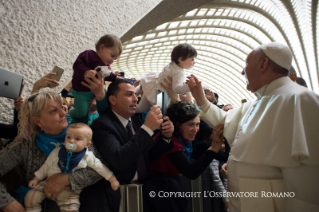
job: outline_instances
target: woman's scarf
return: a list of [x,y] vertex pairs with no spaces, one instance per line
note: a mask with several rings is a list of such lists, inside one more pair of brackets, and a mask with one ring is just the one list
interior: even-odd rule
[[60,148],[58,156],[59,160],[58,161],[58,165],[61,171],[61,173],[63,173],[65,174],[74,169],[79,163],[85,154],[87,149],[86,148],[79,152],[74,153],[70,151],[67,151],[64,145]]
[[184,149],[184,152],[188,160],[189,161],[190,161],[190,157],[192,152],[193,152],[193,148],[192,141],[191,141],[186,144],[184,143],[180,135],[179,134],[178,138]]
[[64,143],[65,139],[66,131],[68,127],[60,134],[55,136],[45,134],[44,132],[41,132],[35,137],[36,143],[41,150],[46,153],[47,156],[47,158],[54,148],[61,146]]

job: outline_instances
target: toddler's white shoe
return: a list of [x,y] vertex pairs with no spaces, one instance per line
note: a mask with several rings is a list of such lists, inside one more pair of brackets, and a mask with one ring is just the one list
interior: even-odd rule
[[111,71],[109,68],[109,66],[97,66],[95,69],[96,71],[101,73],[102,74],[102,78],[108,77],[110,75]]

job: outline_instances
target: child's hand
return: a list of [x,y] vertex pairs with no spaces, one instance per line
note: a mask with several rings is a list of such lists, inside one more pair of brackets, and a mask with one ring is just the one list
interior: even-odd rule
[[97,72],[94,70],[87,70],[84,75],[84,78],[93,78],[96,74]]
[[[140,84],[140,80],[138,80],[133,83],[134,87],[136,87]],[[140,86],[140,89],[142,89],[142,86]]]
[[28,182],[30,183],[28,185],[30,188],[34,188],[38,183],[38,181],[34,179]]
[[111,184],[112,189],[115,191],[119,188],[120,185],[118,181],[116,180],[114,181],[112,181]]
[[119,76],[117,76],[116,79],[119,80],[123,80],[123,78]]
[[195,79],[192,77],[188,77],[187,81],[186,82],[186,83],[188,86],[191,91],[196,85]]

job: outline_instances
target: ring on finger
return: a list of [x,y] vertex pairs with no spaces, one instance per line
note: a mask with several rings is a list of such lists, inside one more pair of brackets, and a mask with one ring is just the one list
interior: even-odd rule
[[217,135],[217,132],[213,131],[213,134],[216,135]]

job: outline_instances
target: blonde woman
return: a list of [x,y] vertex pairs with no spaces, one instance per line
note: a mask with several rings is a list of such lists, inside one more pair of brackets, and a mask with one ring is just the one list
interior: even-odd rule
[[[0,152],[0,178],[12,169],[19,165],[25,172],[24,179],[26,183],[34,178],[34,172],[40,168],[52,150],[57,146],[64,143],[65,133],[68,126],[66,117],[66,113],[63,108],[61,98],[58,94],[50,91],[35,94],[28,98],[23,105],[19,116],[20,122],[18,126],[19,133],[14,142],[13,142]],[[46,179],[47,183],[44,191],[48,199],[55,199],[62,190],[67,186],[72,190],[82,189],[99,181],[102,177],[90,168],[76,170],[76,171],[66,174],[57,174]],[[5,211],[25,211],[22,205],[9,194],[3,184],[0,182],[0,210]],[[97,99],[103,101],[105,97],[103,86],[93,85],[90,81],[90,86],[96,93]],[[80,199],[82,205],[84,202]],[[102,207],[100,207],[102,212]]]

